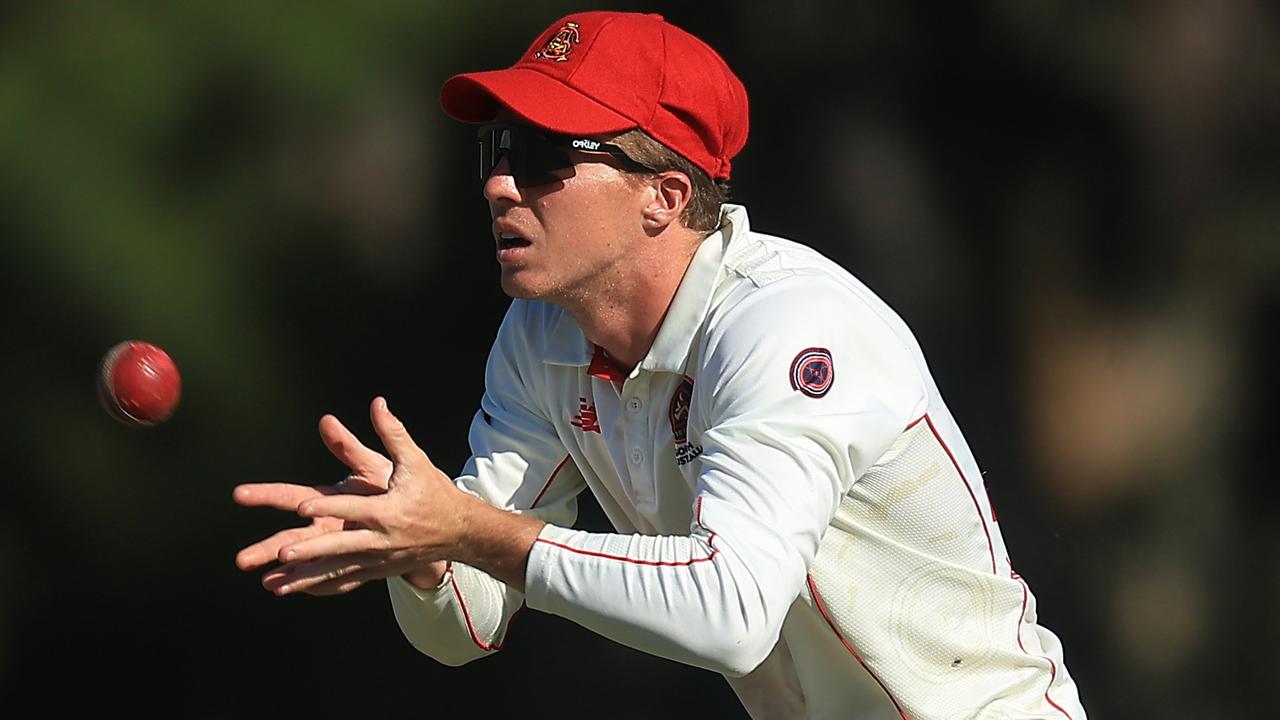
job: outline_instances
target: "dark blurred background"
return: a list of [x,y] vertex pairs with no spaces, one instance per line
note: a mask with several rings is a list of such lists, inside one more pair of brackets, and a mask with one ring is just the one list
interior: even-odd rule
[[[538,32],[569,11],[594,7],[656,10],[715,46],[744,80],[752,100],[752,136],[734,169],[734,199],[749,206],[754,228],[808,242],[844,264],[899,310],[918,335],[942,390],[981,463],[1016,569],[1029,580],[1093,717],[1226,718],[1266,715],[1280,700],[1271,653],[1280,639],[1274,606],[1280,533],[1265,451],[1277,389],[1273,315],[1280,310],[1280,14],[1274,4],[1244,0],[698,3],[195,2],[0,3],[0,297],[3,301],[6,488],[0,501],[0,715],[43,715],[77,698],[97,709],[205,717],[373,714],[434,717],[742,717],[733,695],[718,677],[618,647],[558,618],[525,612],[502,654],[457,670],[440,667],[401,639],[381,583],[340,598],[273,597],[233,565],[234,552],[287,523],[283,514],[232,505],[230,488],[242,481],[334,482],[345,473],[317,439],[315,421],[333,411],[372,441],[366,405],[383,393],[440,466],[460,468],[489,344],[504,311],[470,130],[443,117],[436,93],[451,73],[510,65]],[[184,403],[166,426],[134,431],[113,423],[96,403],[93,373],[106,348],[133,337],[166,347],[184,372]],[[582,524],[602,528],[600,512],[587,506]]]

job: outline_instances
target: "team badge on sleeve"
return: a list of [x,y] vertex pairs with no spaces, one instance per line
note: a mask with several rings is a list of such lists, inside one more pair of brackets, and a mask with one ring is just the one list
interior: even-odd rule
[[825,348],[811,347],[800,352],[791,363],[790,374],[790,381],[792,388],[801,392],[810,397],[819,398],[827,394],[834,381],[834,366],[830,351]]

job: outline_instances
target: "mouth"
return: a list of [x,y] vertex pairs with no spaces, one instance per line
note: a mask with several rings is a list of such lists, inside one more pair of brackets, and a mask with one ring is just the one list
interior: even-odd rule
[[498,235],[497,240],[498,250],[501,251],[526,247],[531,244],[529,240],[517,234],[513,233],[503,232]]
[[519,263],[526,250],[532,243],[515,224],[509,220],[496,220],[494,224],[494,235],[497,247],[496,253],[498,262],[504,265],[508,264]]

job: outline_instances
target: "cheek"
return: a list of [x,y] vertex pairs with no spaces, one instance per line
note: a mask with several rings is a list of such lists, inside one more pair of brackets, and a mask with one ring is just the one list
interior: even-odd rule
[[583,201],[585,214],[592,218],[596,224],[619,230],[624,230],[638,219],[641,206],[639,192],[636,187],[614,171],[610,176],[593,178],[584,186]]
[[567,181],[561,190],[539,199],[538,210],[549,232],[570,242],[589,243],[596,247],[603,240],[602,235],[612,239],[627,231],[629,224],[640,215],[635,207],[636,191],[626,180],[618,176],[610,177],[580,171],[578,175]]

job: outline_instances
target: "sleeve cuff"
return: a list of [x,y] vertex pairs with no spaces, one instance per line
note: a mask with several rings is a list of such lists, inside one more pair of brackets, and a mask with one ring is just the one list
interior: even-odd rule
[[388,583],[397,584],[422,601],[434,601],[449,586],[454,570],[453,563],[449,562],[440,582],[436,587],[424,590],[407,581],[401,576],[395,576],[387,578]]

